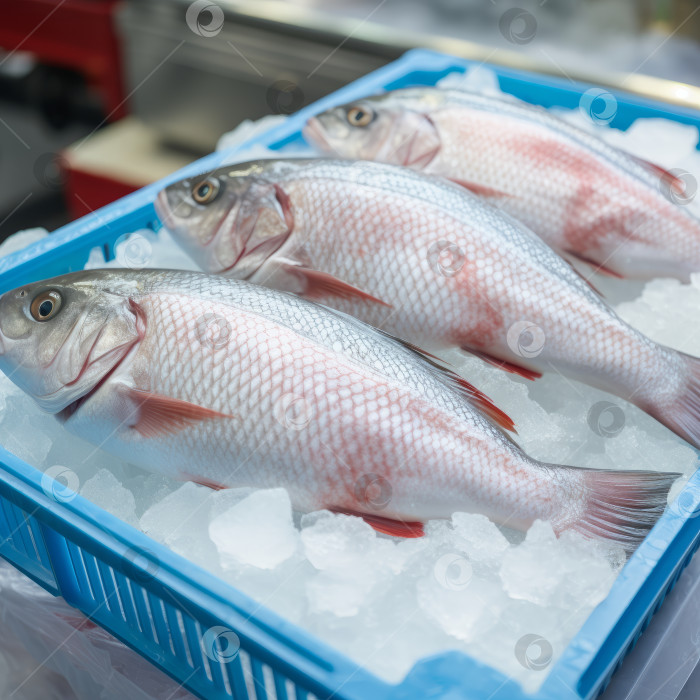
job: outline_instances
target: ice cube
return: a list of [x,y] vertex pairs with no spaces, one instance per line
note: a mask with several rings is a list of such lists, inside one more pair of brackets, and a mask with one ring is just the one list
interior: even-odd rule
[[16,252],[23,249],[29,245],[43,239],[48,235],[48,231],[43,228],[33,228],[20,231],[7,237],[0,245],[0,257]]
[[258,490],[226,510],[212,520],[209,526],[209,534],[218,551],[223,569],[234,568],[241,563],[264,569],[274,569],[293,555],[298,547],[299,534],[293,525],[291,503],[286,489]]
[[488,577],[475,577],[472,572],[472,566],[468,559],[458,552],[447,552],[436,558],[431,573],[417,581],[416,593],[418,604],[423,612],[434,621],[449,635],[459,640],[470,642],[477,635],[483,634],[497,622],[501,608],[509,601],[495,580]]
[[698,145],[699,133],[697,127],[660,118],[656,119],[645,118],[635,120],[629,128],[624,132],[614,129],[609,129],[605,139],[612,144],[653,163],[669,168],[674,168]]
[[557,569],[557,558],[560,550],[556,536],[548,522],[537,520],[530,528],[523,543],[505,552],[500,571],[500,577],[505,591],[513,598],[525,600],[542,605],[547,605],[559,584],[558,578],[551,573]]
[[511,95],[502,92],[500,86],[497,76],[493,71],[481,65],[477,65],[464,72],[457,71],[450,73],[438,81],[437,85],[442,88],[447,89],[451,89],[464,90],[486,95],[496,95],[504,99],[514,99]]
[[470,560],[491,562],[499,559],[510,545],[507,539],[494,523],[485,516],[480,514],[456,513],[451,518],[454,534],[464,551],[468,556]]
[[134,495],[120,483],[110,471],[103,469],[85,482],[80,490],[80,494],[105,510],[115,515],[134,527],[139,527],[139,521],[136,515],[136,509]]

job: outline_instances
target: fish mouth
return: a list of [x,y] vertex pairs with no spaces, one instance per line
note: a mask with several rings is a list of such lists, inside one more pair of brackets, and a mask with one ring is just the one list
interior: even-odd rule
[[311,117],[302,129],[302,134],[305,140],[311,144],[309,145],[316,145],[322,150],[328,152],[335,152],[335,149],[327,139],[320,121],[317,117]]
[[[84,393],[77,397],[62,409],[58,411],[55,415],[62,423],[66,422],[96,394],[140,343],[145,335],[145,313],[134,303],[131,307],[137,318],[137,337],[130,342],[115,348],[108,352],[117,355],[117,359],[101,378],[90,387]],[[86,364],[73,382],[77,383],[90,365]]]
[[166,190],[164,189],[158,193],[154,202],[154,209],[161,223],[166,229],[169,228],[168,219],[170,215],[170,208],[168,202]]
[[73,416],[90,398],[92,398],[106,382],[129,354],[133,345],[129,348],[111,368],[89,389],[85,393],[78,397],[57,413],[54,415],[63,423]]

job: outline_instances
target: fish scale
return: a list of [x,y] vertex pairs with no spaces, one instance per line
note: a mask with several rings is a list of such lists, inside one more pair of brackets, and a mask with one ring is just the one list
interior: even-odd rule
[[[641,160],[538,107],[507,98],[481,95],[464,90],[427,87],[402,89],[335,108],[310,119],[303,133],[312,142],[333,155],[399,164],[450,178],[492,199],[504,211],[515,216],[561,253],[577,257],[618,275],[646,279],[656,276],[671,276],[688,282],[691,273],[700,271],[700,219],[687,205],[693,194],[685,190],[691,185],[664,169]],[[368,123],[353,127],[349,124],[348,111],[359,108],[372,118]],[[409,140],[413,146],[408,151],[401,146]],[[425,157],[415,158],[415,149]]]
[[[215,251],[240,260],[224,274],[302,295],[330,306],[433,352],[455,347],[466,349],[530,378],[541,372],[555,371],[628,399],[695,445],[700,445],[700,368],[697,360],[655,343],[625,323],[567,263],[521,223],[453,183],[392,165],[358,161],[292,159],[263,161],[222,168],[205,176],[217,183],[218,195],[210,204],[198,205],[192,197],[193,180],[171,185],[159,195],[156,206],[162,219],[185,249],[209,272],[223,272]],[[280,200],[259,198],[273,188],[282,193],[288,210],[276,216],[291,220],[287,236],[267,252],[258,253],[279,230],[271,215],[250,226],[252,212],[275,212]],[[541,339],[533,351],[522,343],[528,327]],[[454,251],[454,260],[438,266],[440,251],[449,258],[446,248]],[[318,281],[310,272],[326,274],[334,282]],[[177,215],[184,204],[189,215]],[[203,234],[209,246],[198,244]]]
[[[558,532],[571,527],[591,536],[605,537],[632,551],[662,512],[675,474],[586,470],[536,462],[470,404],[458,379],[410,347],[351,317],[288,294],[239,281],[190,272],[100,270],[72,274],[28,285],[0,296],[0,368],[36,400],[51,394],[53,409],[68,430],[133,463],[181,479],[191,479],[216,488],[243,486],[287,488],[295,508],[306,511],[329,508],[363,517],[384,533],[409,536],[421,534],[421,523],[430,518],[445,518],[457,511],[479,512],[512,527],[527,528],[536,518],[549,519]],[[77,376],[66,382],[44,358],[67,352]],[[229,331],[215,341],[202,330],[204,321],[214,318]],[[61,299],[46,318],[36,319],[35,300]],[[98,355],[80,341],[83,331],[106,339]],[[290,397],[306,410],[289,415]],[[96,300],[101,314],[90,313]]]

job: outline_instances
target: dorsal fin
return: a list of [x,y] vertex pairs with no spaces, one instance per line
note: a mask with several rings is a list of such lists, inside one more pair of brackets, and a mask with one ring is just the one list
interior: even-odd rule
[[454,371],[448,367],[436,356],[423,350],[414,344],[388,334],[376,328],[381,333],[397,342],[427,363],[433,370],[433,374],[449,387],[457,391],[473,405],[500,427],[517,434],[514,423],[508,415],[494,404],[490,398]]
[[676,190],[677,193],[681,194],[685,192],[685,185],[684,181],[672,172],[657,164],[632,154],[629,154],[634,161],[656,176],[660,177],[665,182]]

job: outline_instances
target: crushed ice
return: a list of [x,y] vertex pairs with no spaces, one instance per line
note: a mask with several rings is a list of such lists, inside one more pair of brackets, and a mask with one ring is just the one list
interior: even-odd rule
[[[308,630],[387,680],[399,681],[419,658],[457,648],[519,680],[527,689],[535,689],[593,609],[606,595],[624,563],[622,553],[568,531],[557,539],[548,523],[537,521],[524,537],[502,531],[482,515],[456,513],[450,521],[429,522],[424,539],[398,540],[379,535],[358,518],[323,511],[306,515],[294,514],[285,490],[233,489],[215,492],[193,483],[180,484],[158,475],[148,474],[66,434],[54,419],[38,411],[32,401],[0,374],[0,444],[130,524]],[[521,447],[539,460],[597,468],[650,469],[693,473],[697,452],[637,408],[597,390],[552,374],[530,384],[454,351],[445,357],[516,420]],[[624,319],[658,341],[700,357],[700,278],[697,274],[690,285],[659,279],[644,285],[595,280]],[[602,127],[576,109],[563,116],[598,133],[616,145],[668,167],[700,173],[697,129],[661,120],[639,120],[626,133]],[[115,260],[105,263],[100,248],[93,249],[87,267],[165,267],[196,269],[165,232],[138,231],[118,243]],[[448,82],[491,92],[498,88],[492,74],[482,68],[469,77],[448,76]],[[3,245],[1,255],[41,236],[35,232]],[[530,639],[537,639],[537,664],[527,656]],[[227,146],[240,142],[239,134],[221,140]],[[58,501],[71,492],[59,489]]]

